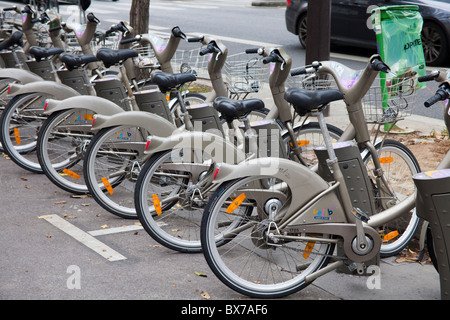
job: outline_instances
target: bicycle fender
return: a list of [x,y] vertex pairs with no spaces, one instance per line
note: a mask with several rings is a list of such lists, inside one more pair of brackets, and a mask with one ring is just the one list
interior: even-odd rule
[[110,101],[101,97],[93,96],[78,95],[61,100],[53,99],[47,99],[46,102],[47,105],[45,109],[44,114],[52,114],[53,112],[70,109],[88,109],[98,114],[111,115],[121,112],[125,112],[121,107]]
[[92,127],[92,130],[98,130],[109,127],[118,126],[128,125],[137,126],[144,128],[150,132],[158,133],[159,136],[169,136],[177,129],[174,124],[163,118],[155,114],[143,111],[128,111],[126,112],[118,113],[111,115],[107,115],[103,113],[98,113],[95,117],[95,121]]
[[[328,189],[328,183],[317,174],[306,167],[298,163],[284,158],[268,157],[263,157],[244,161],[236,165],[224,163],[216,164],[214,184],[221,184],[227,181],[248,177],[268,176],[281,179],[287,184],[292,193],[295,193],[291,196],[289,208],[284,217],[289,217],[298,210],[302,208],[318,195]],[[334,196],[327,204],[329,207],[334,206],[336,211],[336,215],[343,216],[341,206],[334,192],[330,192],[325,196]],[[314,208],[324,210],[322,206],[312,207],[310,211],[312,212]],[[324,220],[317,220],[314,222],[328,222]],[[320,200],[313,202],[315,203],[320,202]]]
[[144,154],[152,154],[163,151],[186,148],[192,148],[195,150],[201,150],[209,159],[211,155],[215,163],[225,162],[235,164],[245,161],[245,152],[238,148],[236,148],[234,144],[228,141],[221,136],[220,135],[208,132],[192,131],[185,131],[183,132],[177,132],[170,136],[162,138],[158,131],[154,136],[149,137],[147,141],[150,141]]
[[24,84],[20,84],[16,83],[11,85],[8,94],[14,96],[23,94],[34,93],[45,93],[51,95],[54,99],[61,100],[74,96],[80,96],[80,93],[73,89],[65,85],[57,83],[53,81],[37,81]]
[[16,81],[20,83],[24,84],[37,81],[43,81],[45,80],[41,77],[35,74],[30,71],[26,70],[11,68],[6,68],[4,69],[0,69],[0,79],[11,79],[11,81]]

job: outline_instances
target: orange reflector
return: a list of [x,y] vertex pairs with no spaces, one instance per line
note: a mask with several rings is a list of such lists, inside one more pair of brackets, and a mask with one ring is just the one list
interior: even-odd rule
[[80,179],[80,176],[76,173],[70,170],[66,169],[64,169],[63,172],[64,173],[71,177],[75,179]]
[[85,120],[94,120],[94,118],[92,114],[88,114],[84,115]]
[[243,193],[236,198],[233,201],[228,207],[226,210],[226,213],[231,213],[243,202],[246,197],[244,193]]
[[15,140],[18,145],[21,144],[21,140],[19,130],[18,128],[14,128],[14,132]]
[[304,146],[309,145],[310,142],[307,140],[299,140],[298,142],[297,140],[297,145],[300,146]]
[[384,163],[384,164],[388,163],[392,163],[393,162],[393,158],[391,157],[383,157],[379,159],[380,163]]
[[103,184],[108,192],[112,195],[114,192],[114,191],[111,185],[108,180],[104,177],[101,178]]
[[314,247],[315,243],[314,241],[309,241],[306,245],[303,253],[303,257],[304,259],[308,259],[308,258]]
[[383,242],[386,242],[398,236],[399,234],[399,232],[397,231],[393,231],[387,234],[383,237]]
[[162,214],[162,211],[160,202],[158,196],[156,194],[152,194],[153,202],[155,209],[156,212],[158,216]]
[[[304,146],[309,145],[310,142],[307,140],[298,140],[297,142],[297,146],[301,147]],[[293,146],[292,142],[290,142],[290,146],[292,147]]]

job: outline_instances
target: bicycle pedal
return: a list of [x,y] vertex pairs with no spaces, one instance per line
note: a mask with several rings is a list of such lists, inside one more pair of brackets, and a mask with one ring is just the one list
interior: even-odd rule
[[370,219],[369,215],[362,211],[361,209],[353,207],[353,213],[355,217],[361,221],[366,222],[368,222]]

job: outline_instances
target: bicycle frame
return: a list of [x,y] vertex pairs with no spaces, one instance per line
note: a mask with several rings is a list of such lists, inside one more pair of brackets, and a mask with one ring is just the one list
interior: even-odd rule
[[[398,217],[405,212],[414,208],[414,194],[408,199],[380,213],[371,212],[366,216],[358,207],[354,208],[346,182],[341,171],[336,154],[341,148],[344,152],[351,153],[362,162],[359,150],[361,146],[367,148],[371,154],[374,162],[378,161],[377,153],[370,139],[370,135],[365,119],[361,101],[379,72],[370,68],[370,64],[356,76],[354,71],[334,62],[323,62],[318,72],[332,75],[335,79],[339,89],[343,94],[349,115],[350,123],[341,140],[333,147],[326,128],[326,124],[320,108],[314,111],[319,121],[325,140],[327,157],[323,161],[322,166],[330,168],[331,180],[328,185],[324,185],[322,178],[319,174],[306,177],[304,167],[296,163],[286,163],[283,159],[261,158],[247,161],[238,165],[232,165],[223,163],[215,165],[215,176],[212,180],[213,184],[219,185],[225,182],[243,177],[267,175],[277,177],[284,180],[288,186],[282,184],[276,192],[290,189],[292,193],[302,195],[301,197],[292,196],[287,209],[280,213],[276,222],[277,230],[282,230],[274,236],[280,239],[303,240],[307,239],[300,236],[285,236],[285,232],[295,234],[309,233],[330,234],[342,237],[345,256],[353,262],[357,263],[358,273],[364,273],[364,263],[375,257],[379,253],[381,246],[381,240],[376,228]],[[332,208],[333,216],[332,220],[316,220],[314,214],[319,209]],[[354,76],[355,81],[350,86],[344,86],[339,76],[348,72]],[[342,265],[341,260],[325,269],[332,270]],[[383,181],[382,173],[377,175],[377,183],[381,185]],[[261,196],[255,195],[253,199],[267,198],[271,196],[269,191],[269,195]],[[321,185],[325,187],[321,190],[310,191],[315,187]],[[370,188],[366,188],[369,198],[371,197]],[[310,279],[313,279],[323,273],[319,272]],[[273,172],[265,171],[260,168],[268,168]],[[317,241],[329,242],[329,239],[322,239]],[[365,171],[365,166],[360,166],[361,170]],[[354,139],[357,143],[348,143]],[[256,194],[258,190],[251,190]],[[371,61],[377,56],[372,56]],[[339,68],[339,74],[335,71]]]

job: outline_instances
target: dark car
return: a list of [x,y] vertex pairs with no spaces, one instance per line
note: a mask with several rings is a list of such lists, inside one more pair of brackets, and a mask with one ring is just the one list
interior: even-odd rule
[[[331,0],[331,31],[330,38],[332,43],[368,48],[376,48],[375,32],[367,27],[370,21],[371,11],[374,7],[397,5],[417,5],[422,16],[424,24],[422,30],[422,42],[425,56],[426,64],[431,66],[442,65],[450,60],[450,0],[392,0],[388,1],[366,0]],[[293,34],[298,35],[301,45],[306,49],[307,25],[307,0],[287,0],[287,7],[285,13],[285,18],[287,30]]]

